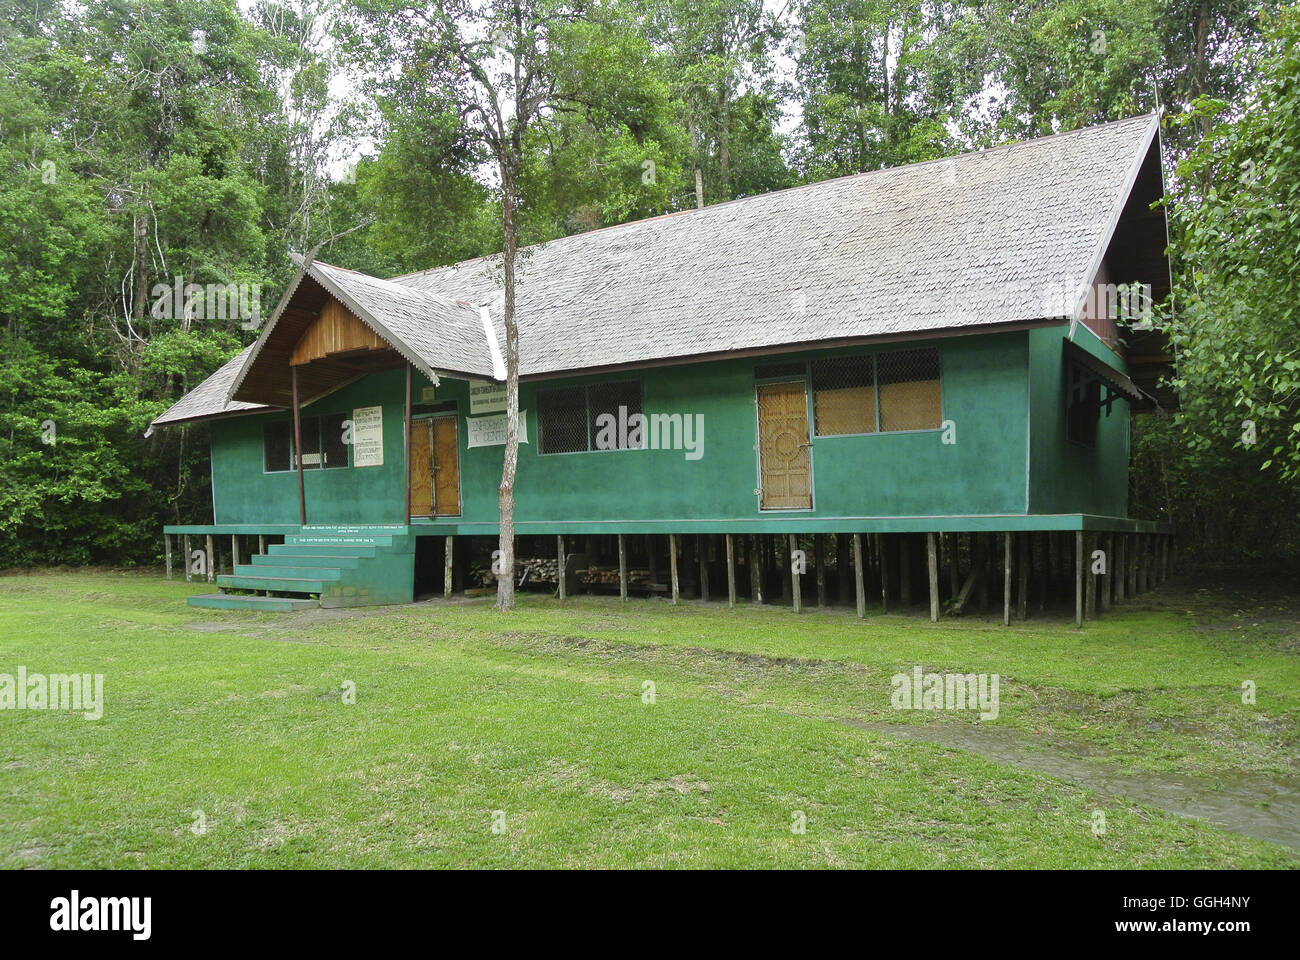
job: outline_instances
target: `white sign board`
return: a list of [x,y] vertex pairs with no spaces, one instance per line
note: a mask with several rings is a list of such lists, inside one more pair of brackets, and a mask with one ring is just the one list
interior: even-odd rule
[[353,467],[383,466],[383,431],[381,406],[369,406],[352,410],[353,432]]
[[[467,429],[467,446],[471,448],[485,446],[504,445],[506,441],[507,416],[503,413],[491,416],[466,419]],[[528,443],[526,410],[519,410],[519,442]]]
[[506,407],[506,384],[491,381],[469,380],[469,414],[474,415],[496,412],[505,411]]

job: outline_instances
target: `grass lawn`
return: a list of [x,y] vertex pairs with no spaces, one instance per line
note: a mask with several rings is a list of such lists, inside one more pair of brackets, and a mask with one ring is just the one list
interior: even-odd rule
[[[1253,780],[1295,782],[1300,698],[1300,602],[1166,586],[1080,631],[1057,616],[1004,627],[980,617],[931,624],[920,615],[857,618],[840,611],[794,615],[789,610],[591,598],[558,601],[525,595],[517,612],[500,616],[480,601],[277,615],[186,608],[185,594],[210,590],[145,574],[83,572],[0,577],[0,672],[88,672],[106,676],[103,719],[53,711],[0,711],[0,867],[821,867],[1296,867],[1300,850],[1157,809],[1120,791],[1100,789],[928,740],[996,738],[1027,756],[1061,757],[1128,784],[1191,778],[1211,795]],[[891,710],[890,677],[920,664],[928,671],[1000,675],[1000,714],[984,724],[967,711]],[[1255,683],[1256,704],[1242,704],[1244,681]],[[355,684],[355,704],[344,703],[344,683]]]

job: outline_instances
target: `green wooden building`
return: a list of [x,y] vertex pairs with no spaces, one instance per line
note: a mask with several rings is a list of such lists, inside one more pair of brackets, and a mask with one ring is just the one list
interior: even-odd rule
[[[1170,530],[1127,511],[1131,415],[1174,403],[1158,384],[1170,361],[1167,344],[1144,323],[1143,308],[1169,292],[1165,214],[1150,207],[1162,194],[1158,118],[1145,116],[980,152],[818,183],[567,237],[522,252],[519,290],[521,443],[515,495],[521,576],[559,589],[600,588],[728,596],[808,598],[866,603],[955,602],[999,590],[1006,618],[1072,590],[1080,619],[1162,574]],[[232,573],[213,572],[221,593],[190,599],[195,605],[272,607],[405,602],[424,592],[469,588],[495,543],[505,421],[499,265],[487,258],[386,280],[313,261],[303,263],[256,341],[156,420],[154,427],[211,422],[212,523],[166,527],[192,548],[232,543]]]

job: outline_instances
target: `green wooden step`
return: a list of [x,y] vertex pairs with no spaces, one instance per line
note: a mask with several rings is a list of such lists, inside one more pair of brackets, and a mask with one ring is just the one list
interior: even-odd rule
[[301,598],[247,596],[217,593],[191,596],[186,599],[189,606],[216,609],[243,609],[279,612],[286,612],[300,609],[319,608],[317,600]]
[[318,545],[339,546],[354,545],[378,547],[388,547],[393,545],[395,538],[391,536],[312,536],[290,535],[285,537],[285,545]]
[[238,564],[233,571],[236,576],[281,578],[286,579],[308,579],[336,581],[342,578],[342,570],[336,567],[308,566]]
[[261,590],[296,593],[314,593],[319,594],[325,591],[327,584],[337,583],[336,579],[314,579],[231,575],[217,575],[217,584],[221,587],[254,590]]
[[268,548],[268,556],[287,557],[298,555],[325,556],[329,555],[371,558],[377,556],[380,548],[375,546],[348,544],[301,544],[288,543],[272,545]]
[[340,569],[354,569],[367,560],[359,556],[301,554],[295,553],[268,555],[256,555],[250,558],[255,567],[273,567],[289,565],[297,567],[324,567]]

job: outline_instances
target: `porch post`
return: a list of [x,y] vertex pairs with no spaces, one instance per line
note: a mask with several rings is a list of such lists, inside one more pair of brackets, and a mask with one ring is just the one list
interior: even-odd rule
[[192,582],[192,577],[191,543],[189,534],[183,534],[183,562],[186,582]]
[[730,608],[734,608],[736,603],[735,551],[734,546],[733,534],[727,533],[725,537],[728,591],[728,604]]
[[625,537],[624,533],[617,534],[619,570],[620,601],[627,601],[628,597],[628,574]]
[[865,618],[866,608],[863,562],[862,535],[855,532],[852,536],[856,603],[856,612],[859,619]]
[[1003,537],[1003,620],[1004,626],[1009,626],[1011,619],[1012,595],[1012,532],[1004,532]]
[[[566,563],[564,535],[556,535],[557,549],[557,568],[558,596],[563,601],[566,597],[565,567]],[[409,495],[409,484],[408,486],[408,497]]]
[[930,609],[930,616],[931,622],[937,622],[939,618],[939,582],[936,534],[929,531],[926,535]]
[[[404,423],[404,511],[401,523],[405,525],[410,522],[411,512],[410,459],[410,450],[412,443],[412,421],[411,414],[412,402],[411,363],[406,363],[405,368]],[[563,597],[563,589],[560,596]]]
[[1082,628],[1084,617],[1084,573],[1085,569],[1084,548],[1084,534],[1081,530],[1075,532],[1075,613],[1076,627]]
[[454,541],[452,536],[445,537],[444,552],[444,599],[451,600],[453,589],[453,573]]
[[294,438],[294,452],[297,469],[298,490],[300,509],[300,525],[305,526],[307,521],[303,472],[303,463],[301,435],[300,400],[298,381],[297,366],[291,364],[291,376]]
[[164,533],[165,558],[166,578],[170,580],[172,577],[172,550],[171,535]]
[[797,536],[791,532],[788,536],[790,558],[787,562],[790,568],[793,612],[797,613],[801,612],[802,603],[801,592],[801,576],[795,567],[794,560],[797,547]]
[[676,533],[669,533],[669,550],[671,586],[671,603],[675,605],[679,602],[680,593],[679,588],[677,545],[677,537]]
[[207,534],[205,539],[207,571],[207,581],[211,583],[215,581],[217,560],[212,534]]

